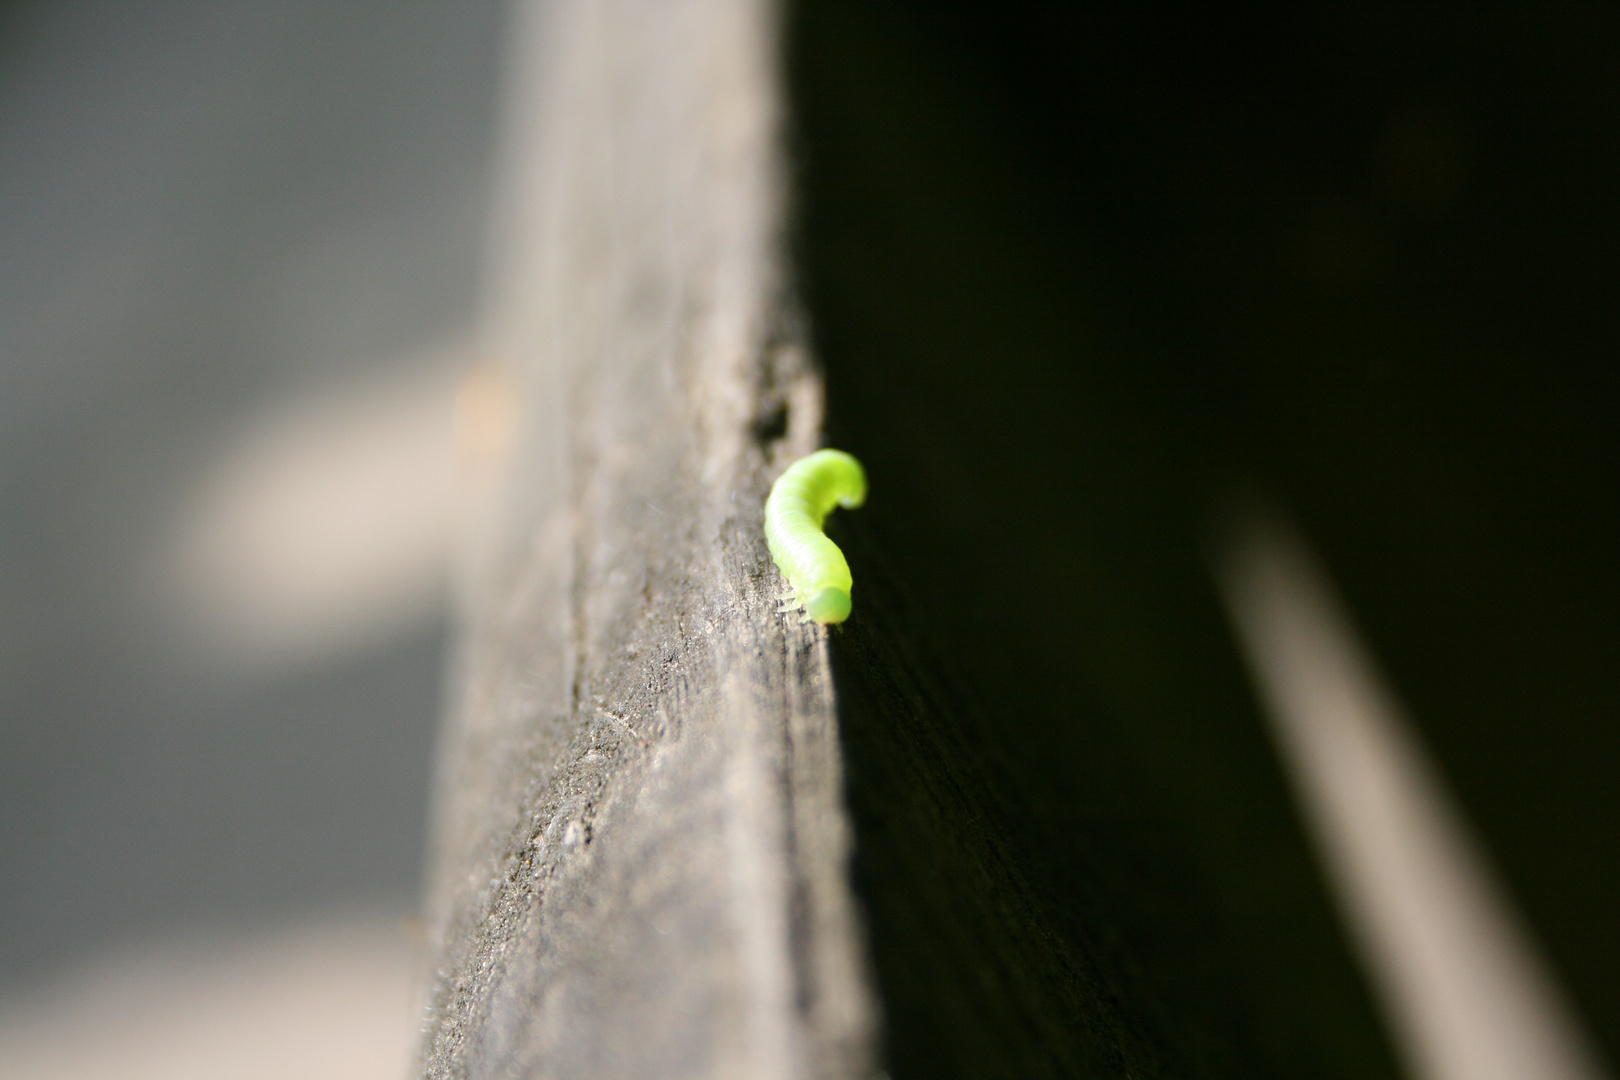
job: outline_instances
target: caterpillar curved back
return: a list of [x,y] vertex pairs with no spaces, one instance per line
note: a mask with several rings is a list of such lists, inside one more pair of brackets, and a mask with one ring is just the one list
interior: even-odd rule
[[863,504],[868,489],[864,469],[852,455],[829,449],[813,453],[791,465],[775,482],[765,505],[765,534],[773,558],[792,590],[782,598],[793,602],[781,610],[805,609],[807,620],[826,624],[843,622],[851,612],[852,575],[841,550],[821,531],[826,516],[834,507],[855,508]]

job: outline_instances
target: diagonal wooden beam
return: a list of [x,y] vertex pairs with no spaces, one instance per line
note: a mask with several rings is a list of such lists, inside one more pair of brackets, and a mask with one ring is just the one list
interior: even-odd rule
[[780,583],[762,538],[762,506],[773,474],[820,439],[820,386],[806,359],[785,286],[774,7],[760,0],[600,1],[527,5],[514,29],[502,200],[495,233],[484,341],[490,368],[469,383],[467,416],[474,498],[459,589],[464,620],[451,717],[444,739],[431,910],[437,966],[422,1050],[426,1076],[836,1078],[871,1074],[875,1028],[846,870],[849,843],[824,629],[775,612]]

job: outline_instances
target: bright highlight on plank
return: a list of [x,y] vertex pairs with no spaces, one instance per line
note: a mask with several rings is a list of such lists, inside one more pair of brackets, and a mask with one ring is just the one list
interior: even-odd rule
[[852,573],[841,551],[823,532],[824,517],[836,507],[857,508],[863,504],[868,489],[864,470],[854,456],[828,448],[811,454],[790,466],[774,484],[765,505],[765,535],[774,560],[793,590],[781,599],[789,602],[781,611],[806,610],[805,620],[826,624],[843,622],[851,612]]

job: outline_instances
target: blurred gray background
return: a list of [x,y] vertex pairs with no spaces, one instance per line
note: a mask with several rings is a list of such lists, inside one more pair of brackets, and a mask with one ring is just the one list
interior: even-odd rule
[[[360,909],[399,918],[415,905],[441,674],[450,388],[466,357],[480,262],[503,5],[494,1],[381,3],[66,0],[0,8],[0,998],[130,941],[246,931]],[[426,430],[437,458],[401,477],[365,440],[423,445]]]

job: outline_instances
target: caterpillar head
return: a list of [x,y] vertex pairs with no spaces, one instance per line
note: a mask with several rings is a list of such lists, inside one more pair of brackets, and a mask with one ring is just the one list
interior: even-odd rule
[[810,619],[821,624],[839,623],[848,618],[852,608],[852,601],[849,592],[835,587],[827,587],[815,592],[806,602],[806,611]]

